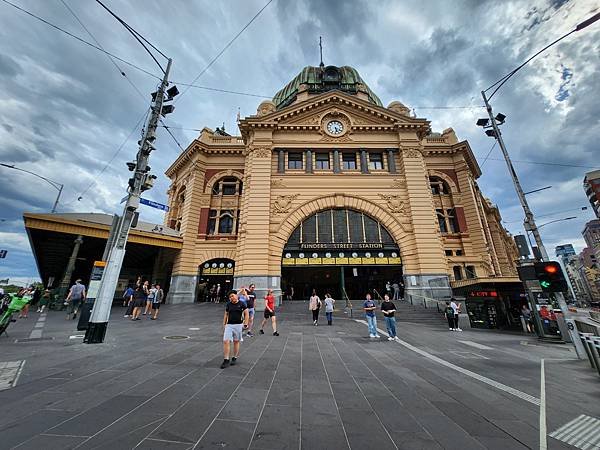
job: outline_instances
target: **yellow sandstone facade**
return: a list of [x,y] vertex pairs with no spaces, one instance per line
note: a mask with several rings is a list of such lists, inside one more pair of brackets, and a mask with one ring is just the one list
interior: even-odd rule
[[173,181],[168,192],[170,209],[164,224],[180,231],[184,244],[173,266],[170,302],[179,303],[210,296],[209,289],[219,284],[221,291],[255,283],[260,298],[266,289],[300,298],[315,285],[320,289],[336,291],[338,297],[363,298],[361,287],[383,293],[386,282],[403,282],[408,295],[439,299],[451,296],[451,284],[480,279],[515,279],[517,250],[501,223],[499,211],[479,190],[476,180],[482,174],[467,141],[460,141],[451,128],[434,134],[427,119],[412,117],[409,109],[396,100],[385,108],[352,67],[307,67],[271,100],[260,103],[256,114],[239,121],[240,137],[205,128],[165,173]]

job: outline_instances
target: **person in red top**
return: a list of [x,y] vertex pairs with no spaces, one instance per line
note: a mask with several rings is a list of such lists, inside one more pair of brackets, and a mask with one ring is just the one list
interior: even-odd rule
[[264,326],[270,317],[273,330],[273,336],[279,336],[277,329],[275,313],[275,299],[273,295],[273,290],[269,289],[267,294],[264,298],[265,300],[265,304],[264,317],[262,321],[259,333],[264,334],[263,330]]

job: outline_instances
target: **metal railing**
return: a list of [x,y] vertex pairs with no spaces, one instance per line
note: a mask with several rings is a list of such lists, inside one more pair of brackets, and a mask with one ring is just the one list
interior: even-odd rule
[[405,293],[405,297],[411,305],[418,305],[422,306],[427,309],[434,308],[439,312],[443,312],[444,307],[440,308],[440,303],[445,304],[445,301],[432,298],[416,294]]
[[342,287],[342,293],[345,298],[346,304],[346,310],[349,311],[349,315],[352,319],[353,315],[353,308],[352,303],[350,300],[344,287]]
[[592,369],[595,369],[600,376],[600,336],[597,336],[591,333],[585,333],[579,332],[579,337],[582,343],[590,363]]

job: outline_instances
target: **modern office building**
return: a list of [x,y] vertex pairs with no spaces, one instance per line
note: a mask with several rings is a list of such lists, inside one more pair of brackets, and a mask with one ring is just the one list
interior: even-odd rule
[[476,181],[482,174],[468,142],[459,139],[451,128],[434,133],[427,119],[414,117],[407,106],[393,100],[386,108],[353,67],[305,67],[271,99],[259,104],[256,114],[240,120],[238,137],[205,128],[165,172],[172,181],[168,193],[170,210],[165,219],[165,226],[179,230],[184,243],[174,263],[169,301],[173,303],[199,301],[237,287],[255,283],[260,296],[267,288],[293,299],[306,299],[314,287],[322,294],[328,290],[337,298],[363,298],[367,290],[383,293],[386,282],[404,284],[407,294],[417,298],[444,299],[454,293],[491,292],[517,292],[521,285],[516,272],[517,248],[502,224],[499,210],[481,191]]
[[583,186],[589,201],[593,208],[597,218],[600,218],[600,170],[589,172],[584,176]]

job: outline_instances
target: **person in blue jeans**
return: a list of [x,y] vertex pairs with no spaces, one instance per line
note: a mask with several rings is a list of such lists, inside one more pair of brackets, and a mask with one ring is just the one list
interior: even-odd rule
[[376,306],[375,302],[371,298],[371,296],[368,292],[366,295],[366,300],[364,301],[363,308],[365,312],[369,333],[369,338],[380,338],[377,332],[377,323],[375,314]]
[[381,305],[381,309],[383,313],[386,326],[389,337],[388,336],[388,341],[399,340],[396,334],[396,321],[394,315],[396,311],[396,307],[392,301],[390,301],[389,295],[385,294],[384,296],[384,300]]

